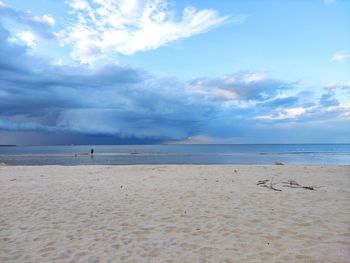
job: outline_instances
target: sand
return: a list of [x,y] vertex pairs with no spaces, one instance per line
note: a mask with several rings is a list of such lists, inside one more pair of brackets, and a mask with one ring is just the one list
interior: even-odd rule
[[[276,166],[210,165],[168,165],[164,166],[77,166],[73,167],[55,166],[0,166],[0,262],[214,262],[350,262],[350,166],[298,166],[294,165]],[[303,185],[322,186],[313,190],[283,187],[281,183],[275,185],[280,191],[258,186],[257,181],[271,178],[276,183],[292,179]]]

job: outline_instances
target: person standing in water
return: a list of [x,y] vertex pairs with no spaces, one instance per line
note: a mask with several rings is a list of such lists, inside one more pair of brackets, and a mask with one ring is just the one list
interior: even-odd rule
[[94,151],[93,147],[90,152],[91,156],[92,157],[93,157]]

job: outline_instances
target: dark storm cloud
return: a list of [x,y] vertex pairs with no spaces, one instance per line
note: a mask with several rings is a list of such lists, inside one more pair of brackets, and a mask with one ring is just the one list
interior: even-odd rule
[[111,135],[115,134],[120,136],[177,138],[186,136],[196,122],[201,119],[202,112],[199,106],[185,100],[181,96],[187,96],[183,84],[174,79],[168,78],[158,78],[141,69],[118,65],[108,65],[95,69],[85,66],[53,66],[49,62],[28,54],[26,49],[8,41],[10,35],[4,28],[0,28],[0,54],[1,58],[0,71],[0,114],[1,118],[0,129],[13,131],[28,130],[68,131],[90,134],[104,134]]

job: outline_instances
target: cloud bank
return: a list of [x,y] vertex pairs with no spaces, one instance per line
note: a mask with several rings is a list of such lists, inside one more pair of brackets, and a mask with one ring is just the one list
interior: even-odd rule
[[[61,133],[89,135],[114,136],[121,138],[149,139],[159,141],[187,140],[186,138],[235,138],[248,141],[265,129],[272,126],[282,128],[286,125],[291,125],[291,121],[297,125],[306,122],[345,121],[349,122],[350,114],[350,106],[338,103],[334,90],[327,91],[320,97],[313,95],[293,92],[298,82],[291,83],[269,77],[265,72],[242,71],[215,78],[200,78],[185,82],[169,77],[160,77],[145,70],[124,65],[110,64],[95,68],[82,65],[70,66],[51,65],[49,61],[42,60],[27,52],[26,48],[9,41],[10,34],[4,28],[0,28],[0,50],[2,58],[0,65],[0,114],[0,131],[32,131],[51,133]],[[33,67],[34,60],[37,66]]]

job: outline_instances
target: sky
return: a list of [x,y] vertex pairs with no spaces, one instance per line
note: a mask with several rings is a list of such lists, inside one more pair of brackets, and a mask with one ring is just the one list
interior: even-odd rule
[[350,0],[231,0],[142,0],[0,0],[0,144],[32,145],[53,144],[134,144],[167,143],[350,143]]

